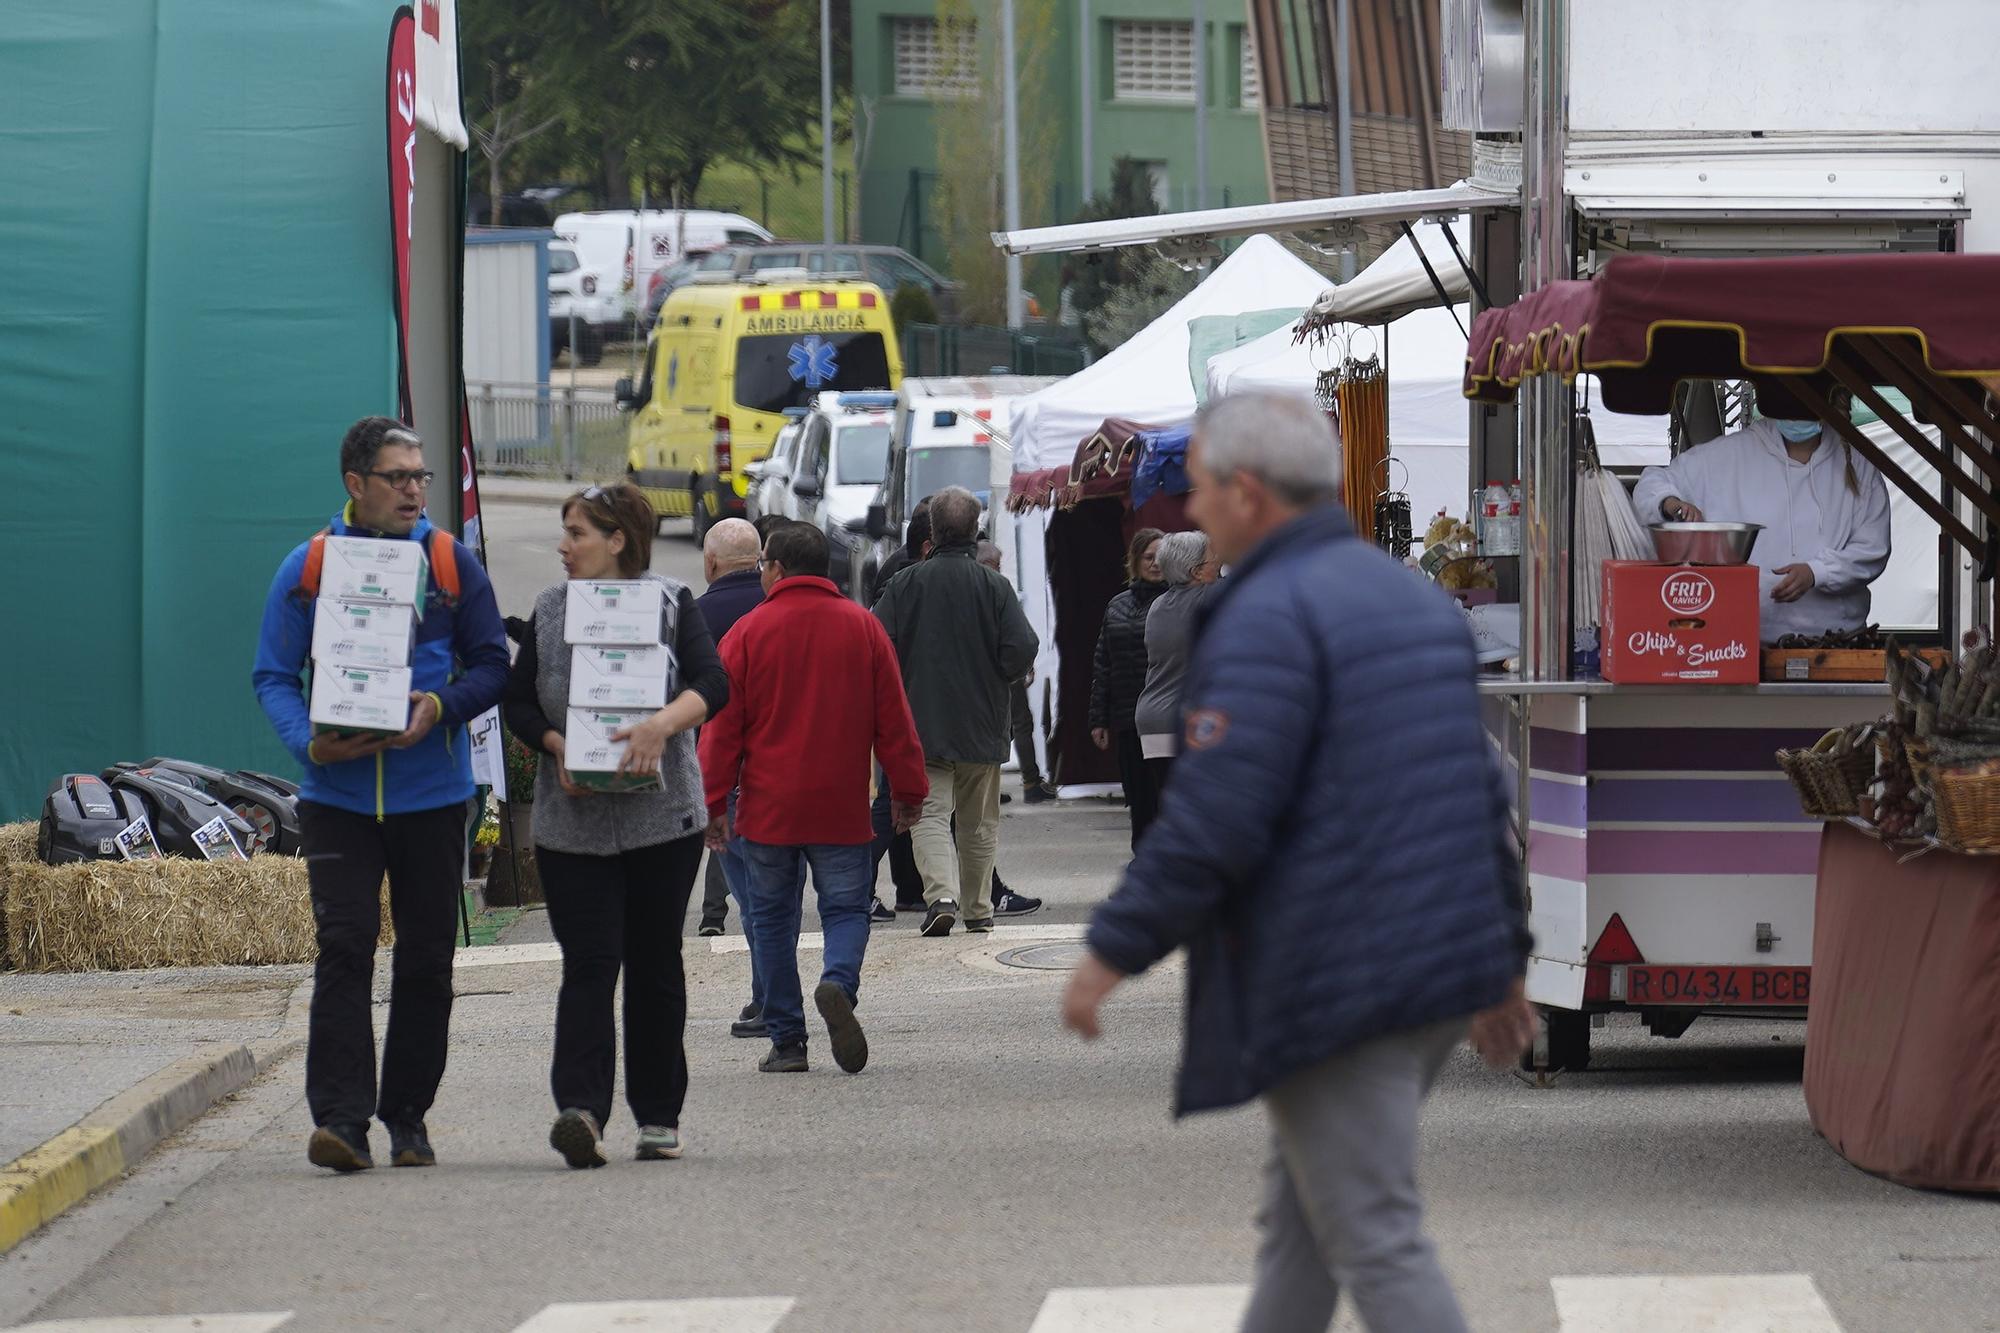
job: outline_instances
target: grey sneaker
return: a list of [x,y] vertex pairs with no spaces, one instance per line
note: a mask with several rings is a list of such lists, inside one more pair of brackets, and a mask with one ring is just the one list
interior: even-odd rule
[[563,1111],[554,1122],[549,1137],[550,1145],[563,1156],[567,1164],[575,1170],[605,1166],[608,1161],[603,1148],[600,1126],[592,1112],[571,1107]]
[[794,1073],[809,1072],[807,1049],[803,1043],[783,1046],[773,1045],[757,1066],[760,1072],[777,1073]]
[[640,1127],[635,1155],[637,1160],[673,1160],[682,1157],[682,1144],[677,1128],[649,1125]]
[[921,927],[921,934],[926,937],[941,937],[949,935],[958,918],[957,904],[951,899],[940,899],[929,907]]

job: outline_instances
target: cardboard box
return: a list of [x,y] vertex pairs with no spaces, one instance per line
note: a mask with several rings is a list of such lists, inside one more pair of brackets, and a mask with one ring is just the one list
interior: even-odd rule
[[663,785],[659,772],[639,776],[620,775],[616,771],[625,754],[626,742],[612,740],[613,733],[646,720],[655,710],[607,710],[571,707],[566,716],[564,765],[575,785],[608,792],[658,791]]
[[325,539],[319,593],[322,598],[379,602],[411,607],[420,618],[428,585],[428,562],[424,543],[413,540],[330,536]]
[[395,735],[408,728],[413,673],[406,667],[388,668],[326,662],[314,662],[309,715],[317,733]]
[[318,661],[380,667],[402,667],[410,664],[417,618],[413,607],[322,597],[315,604],[311,656]]
[[579,708],[656,711],[666,705],[671,661],[668,648],[658,645],[644,647],[577,645],[572,647],[568,705]]
[[1756,566],[1691,566],[1628,561],[1606,561],[1603,570],[1600,644],[1603,674],[1606,680],[1629,684],[1756,684],[1761,670],[1759,572]]
[[659,644],[662,639],[665,584],[652,580],[573,580],[568,583],[565,622],[565,639],[569,644],[642,646]]

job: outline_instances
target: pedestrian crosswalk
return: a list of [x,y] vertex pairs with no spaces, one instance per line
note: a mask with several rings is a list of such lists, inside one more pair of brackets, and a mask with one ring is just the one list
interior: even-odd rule
[[[553,941],[521,944],[484,946],[459,949],[455,955],[454,965],[457,969],[561,962],[561,950]],[[1023,943],[1071,941],[1083,939],[1088,928],[1082,924],[1045,923],[1041,924],[1001,924],[985,935],[953,937],[961,942],[976,942],[987,945],[1014,945]],[[747,939],[739,933],[708,938],[709,951],[715,954],[748,953]],[[823,932],[806,930],[799,936],[799,950],[818,951],[824,948]],[[904,932],[911,938],[916,938],[914,932]],[[878,935],[870,938],[878,941],[885,937]]]
[[[1680,1333],[1691,1328],[1710,1333],[1842,1333],[1810,1275],[1802,1274],[1668,1276],[1562,1276],[1551,1279],[1558,1333]],[[1217,1333],[1237,1327],[1250,1293],[1242,1284],[1059,1288],[1048,1292],[1026,1333]],[[789,1297],[739,1297],[551,1304],[505,1333],[799,1333],[815,1324],[809,1309],[795,1312],[800,1299]],[[71,1319],[20,1326],[14,1333],[270,1333],[294,1318],[290,1311],[273,1313]],[[1464,1292],[1474,1312],[1477,1292]],[[1339,1326],[1353,1327],[1349,1313]]]

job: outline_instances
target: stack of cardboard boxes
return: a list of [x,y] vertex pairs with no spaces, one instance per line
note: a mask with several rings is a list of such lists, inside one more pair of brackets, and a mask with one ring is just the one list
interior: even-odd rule
[[598,790],[622,792],[656,790],[662,785],[660,774],[621,774],[617,771],[626,754],[627,742],[612,739],[617,732],[643,722],[666,704],[673,667],[671,651],[662,641],[665,584],[650,580],[572,580],[568,585],[564,633],[571,652],[570,686],[565,731],[565,765],[573,784]]
[[319,594],[314,611],[309,715],[316,733],[344,735],[397,735],[408,727],[412,685],[411,654],[428,587],[429,571],[424,544],[416,541],[329,536],[324,539]]

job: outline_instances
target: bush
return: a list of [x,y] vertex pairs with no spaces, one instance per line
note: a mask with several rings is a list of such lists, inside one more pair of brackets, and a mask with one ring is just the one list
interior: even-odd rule
[[898,286],[890,301],[891,318],[898,331],[912,323],[935,324],[939,322],[937,308],[929,292],[921,287],[907,282]]

